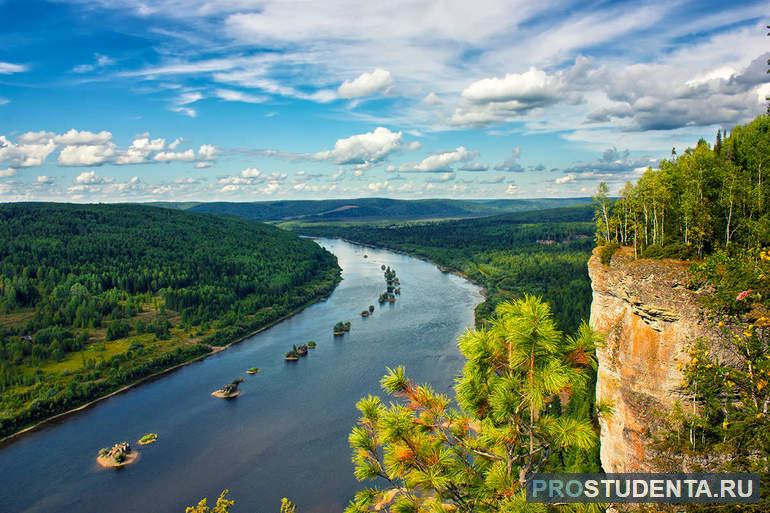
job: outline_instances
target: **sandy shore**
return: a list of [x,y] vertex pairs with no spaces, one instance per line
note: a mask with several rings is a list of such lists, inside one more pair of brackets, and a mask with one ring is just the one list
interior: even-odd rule
[[211,396],[222,399],[232,399],[237,397],[242,394],[240,390],[239,390],[234,393],[227,395],[226,395],[220,390],[218,390],[211,393]]
[[99,456],[95,459],[99,465],[104,468],[119,468],[127,466],[132,464],[136,462],[139,458],[139,452],[133,451],[127,455],[126,460],[120,463],[116,462],[112,457],[107,456],[105,457]]

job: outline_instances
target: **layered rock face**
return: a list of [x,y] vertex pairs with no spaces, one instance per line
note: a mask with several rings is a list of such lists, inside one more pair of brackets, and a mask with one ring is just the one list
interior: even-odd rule
[[649,440],[659,420],[679,397],[677,391],[683,379],[677,365],[688,361],[687,344],[698,337],[710,337],[710,326],[700,305],[698,293],[686,288],[688,281],[688,264],[682,261],[635,259],[629,248],[620,248],[609,266],[603,265],[596,249],[589,263],[593,294],[590,323],[596,329],[607,334],[606,345],[598,351],[597,399],[612,402],[615,413],[601,422],[601,462],[605,472],[661,471],[657,464]]

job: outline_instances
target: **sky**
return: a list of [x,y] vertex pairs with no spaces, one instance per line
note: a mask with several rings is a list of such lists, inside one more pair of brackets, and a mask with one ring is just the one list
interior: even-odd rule
[[244,201],[367,197],[420,198],[515,198],[588,196],[604,180],[613,192],[671,154],[672,146],[680,150],[763,113],[770,88],[766,72],[770,46],[762,18],[770,12],[770,2],[677,0],[662,2],[527,0],[468,0],[367,2],[359,0],[0,0],[0,201],[126,202],[131,201]]

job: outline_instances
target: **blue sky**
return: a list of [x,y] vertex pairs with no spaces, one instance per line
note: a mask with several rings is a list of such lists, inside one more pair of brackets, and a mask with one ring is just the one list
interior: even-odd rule
[[247,0],[0,0],[0,200],[122,201],[252,200],[373,196],[407,198],[445,197],[474,198],[586,196],[603,179],[615,190],[669,154],[673,145],[681,149],[763,112],[763,97],[770,92],[765,71],[770,45],[761,19],[770,7],[767,2],[722,2],[675,0],[664,2],[598,2],[499,0],[455,1]]

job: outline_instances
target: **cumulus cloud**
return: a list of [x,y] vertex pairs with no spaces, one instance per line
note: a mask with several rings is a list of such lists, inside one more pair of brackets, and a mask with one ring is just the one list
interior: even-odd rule
[[74,180],[76,184],[83,185],[95,185],[108,183],[113,180],[110,178],[102,177],[97,175],[95,171],[91,170],[92,171],[85,171],[79,174]]
[[378,68],[369,73],[364,73],[355,79],[350,81],[345,81],[338,89],[338,95],[342,98],[349,99],[370,96],[377,94],[386,94],[393,84],[393,80],[390,72],[381,68]]
[[46,175],[40,175],[36,177],[35,183],[39,185],[50,185],[54,183],[55,182],[54,178]]
[[191,162],[196,160],[195,153],[193,149],[188,149],[183,151],[178,152],[172,151],[166,151],[160,152],[155,154],[153,158],[156,162],[172,162],[176,161],[183,162]]
[[333,149],[315,153],[314,158],[318,160],[331,160],[338,164],[361,164],[378,162],[383,160],[392,153],[400,149],[403,145],[402,132],[393,132],[383,127],[378,127],[371,132],[351,136],[347,138],[337,140]]
[[36,167],[42,165],[47,158],[56,148],[55,143],[50,139],[44,142],[40,142],[19,144],[14,143],[4,136],[0,136],[0,163],[6,163],[10,168]]
[[55,143],[65,145],[103,145],[109,143],[112,138],[112,133],[108,131],[101,131],[97,133],[86,131],[79,131],[73,128],[63,134],[54,136],[53,139]]
[[764,53],[743,67],[721,66],[697,72],[693,75],[691,70],[674,64],[647,63],[627,66],[615,73],[605,75],[600,86],[605,92],[610,103],[593,110],[586,115],[589,123],[613,123],[622,130],[631,131],[671,130],[685,127],[718,125],[723,126],[732,126],[762,112],[765,101],[761,90],[767,81],[766,66],[770,53]]
[[406,172],[413,172],[434,173],[449,172],[453,170],[453,165],[462,162],[467,162],[472,160],[478,156],[478,152],[468,150],[463,145],[453,150],[428,156],[420,162],[416,164],[408,164],[401,166],[400,170]]
[[651,166],[656,166],[659,161],[655,158],[645,156],[639,157],[632,157],[628,149],[620,151],[613,147],[604,151],[600,157],[594,160],[585,162],[578,162],[562,170],[568,175],[576,175],[573,180],[583,176],[587,178],[591,176],[583,174],[588,172],[593,173],[598,173],[605,177],[611,177],[614,175],[621,175],[618,179],[623,180],[628,173]]
[[536,108],[544,107],[555,104],[562,100],[564,85],[561,76],[548,74],[544,71],[533,67],[523,73],[510,73],[501,78],[496,77],[481,79],[471,84],[462,91],[463,104],[457,108],[451,118],[451,123],[459,125],[481,125],[503,121],[521,116]]
[[8,168],[4,169],[0,169],[0,178],[6,178],[10,177],[15,176],[16,172],[17,171],[13,168]]
[[116,154],[116,148],[113,143],[109,142],[105,144],[82,144],[65,146],[60,152],[58,158],[59,164],[63,166],[98,166],[110,161]]
[[215,161],[220,151],[214,146],[209,144],[204,144],[199,147],[198,152],[198,159],[202,161]]
[[150,139],[149,134],[146,134],[133,140],[128,149],[118,155],[115,161],[118,165],[147,163],[149,155],[153,152],[161,152],[165,147],[165,139],[161,138],[154,139]]

